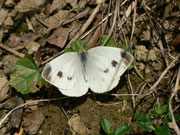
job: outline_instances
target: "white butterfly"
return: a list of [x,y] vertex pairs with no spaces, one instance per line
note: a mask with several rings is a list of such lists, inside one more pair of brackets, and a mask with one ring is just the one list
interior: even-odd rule
[[65,95],[69,96],[78,97],[83,95],[86,94],[89,88],[94,92],[99,93],[103,93],[112,90],[118,83],[120,79],[120,77],[126,70],[129,66],[133,60],[133,56],[128,52],[122,49],[114,47],[108,47],[101,46],[90,49],[86,52],[76,53],[78,52],[73,52],[65,53],[58,57],[54,59],[46,65],[42,73],[42,77],[51,84],[55,86]]

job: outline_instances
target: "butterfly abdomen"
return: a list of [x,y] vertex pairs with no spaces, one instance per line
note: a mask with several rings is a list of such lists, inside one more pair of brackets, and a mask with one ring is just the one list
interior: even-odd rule
[[86,66],[88,54],[88,52],[81,52],[80,54],[79,52],[80,59],[82,63],[84,71],[82,72],[84,72],[83,75],[86,82],[87,82],[87,73]]

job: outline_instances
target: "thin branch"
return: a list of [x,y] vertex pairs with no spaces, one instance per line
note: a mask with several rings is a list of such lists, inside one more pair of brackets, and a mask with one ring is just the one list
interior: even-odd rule
[[116,23],[117,16],[118,10],[119,12],[119,7],[120,1],[118,1],[120,0],[116,1],[116,7],[114,13],[113,23],[110,31],[109,32],[107,37],[104,42],[102,46],[104,46],[107,42],[112,34],[114,28]]
[[133,107],[134,109],[136,104],[135,103],[134,91],[131,83],[129,73],[128,76],[128,81],[131,91],[132,95]]
[[132,45],[132,41],[135,27],[136,13],[137,4],[137,0],[135,0],[134,11],[133,20],[133,24],[131,33],[130,42],[131,47]]
[[24,57],[25,55],[16,51],[11,48],[9,48],[9,47],[2,44],[0,44],[0,47],[5,50],[8,51],[13,54],[19,57]]
[[103,3],[98,3],[97,7],[96,7],[91,15],[84,25],[82,27],[80,30],[68,44],[66,47],[70,47],[71,43],[79,38],[82,34],[82,33],[86,32],[85,31],[91,23],[96,16],[96,15],[98,12],[102,4]]
[[157,44],[159,47],[163,57],[165,61],[167,67],[169,65],[167,57],[165,54],[165,50],[163,46],[163,43],[159,35],[157,30],[154,25],[154,24],[151,19],[152,17],[147,10],[147,6],[146,6],[145,2],[142,2],[142,5],[145,11],[149,18],[149,22],[150,21],[153,28],[155,32],[155,34],[158,38],[159,39]]
[[161,75],[153,86],[151,86],[151,88],[144,94],[143,94],[141,98],[154,92],[155,91],[157,90],[155,89],[162,79],[171,68],[174,67],[175,63],[178,59],[180,56],[180,54],[178,54],[175,58],[168,66],[162,73]]
[[179,68],[178,73],[175,86],[173,93],[171,95],[169,102],[169,108],[172,119],[174,129],[177,135],[180,135],[180,132],[179,127],[178,127],[176,122],[174,116],[171,104],[171,102],[173,98],[179,89],[180,85],[179,83],[180,79],[180,65]]
[[41,102],[44,102],[51,101],[64,99],[69,97],[62,97],[60,98],[46,99],[37,100],[31,101],[21,104],[17,106],[8,113],[7,113],[3,119],[1,119],[0,124],[0,128],[2,124],[10,114],[16,110],[25,106],[28,105]]

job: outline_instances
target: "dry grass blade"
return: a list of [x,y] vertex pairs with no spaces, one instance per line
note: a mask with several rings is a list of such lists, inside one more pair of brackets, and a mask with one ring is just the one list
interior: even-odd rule
[[120,0],[116,1],[116,6],[114,15],[113,22],[110,32],[109,31],[108,36],[104,42],[102,46],[104,46],[107,42],[112,34],[114,28],[116,23],[117,15],[117,14],[119,10],[120,1],[118,1]]
[[31,101],[21,104],[17,106],[9,112],[7,113],[3,119],[1,119],[0,124],[0,128],[3,123],[11,113],[18,109],[23,107],[27,105],[30,105],[35,103],[44,102],[58,100],[64,99],[69,97],[62,97],[60,98],[46,99],[37,100]]
[[156,89],[155,89],[160,82],[166,74],[171,68],[175,66],[175,62],[179,59],[180,55],[179,53],[175,58],[168,66],[162,73],[161,75],[151,88],[144,94],[141,96],[141,98],[152,93],[156,91]]
[[132,94],[133,107],[134,109],[136,105],[135,101],[134,92],[131,82],[130,77],[130,76],[128,73],[128,80],[129,84]]
[[179,91],[180,86],[179,81],[180,83],[180,65],[179,68],[177,77],[175,87],[172,94],[171,95],[169,102],[169,106],[170,112],[172,119],[174,129],[177,135],[180,135],[180,131],[178,126],[175,120],[172,108],[171,103],[171,102],[173,98],[177,93],[178,89]]
[[136,16],[137,12],[136,14],[137,2],[137,0],[135,0],[134,12],[133,17],[133,25],[130,39],[130,45],[132,45],[133,33],[134,33],[135,25]]
[[102,4],[103,3],[99,3],[96,8],[95,8],[93,12],[89,18],[86,22],[82,27],[80,30],[76,35],[77,36],[73,36],[75,37],[68,43],[67,47],[70,47],[71,43],[79,38],[82,34],[82,33],[86,32],[85,31],[91,23],[95,17],[99,10]]
[[155,32],[155,35],[158,39],[158,43],[157,44],[159,47],[161,51],[161,52],[166,64],[167,67],[169,64],[167,57],[165,53],[165,50],[163,46],[163,43],[160,37],[156,28],[155,27],[153,22],[151,18],[152,18],[152,17],[147,10],[147,6],[146,6],[145,2],[142,2],[142,5],[145,11],[149,18],[149,20]]

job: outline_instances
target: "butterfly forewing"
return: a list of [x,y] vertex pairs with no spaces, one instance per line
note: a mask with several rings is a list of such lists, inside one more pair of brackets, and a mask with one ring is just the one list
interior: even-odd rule
[[[66,53],[56,58],[47,64],[44,69],[42,73],[42,77],[47,81],[58,88],[61,92],[62,90],[64,94],[70,96],[76,96],[76,92],[78,96],[86,93],[88,89],[88,86],[87,81],[86,83],[83,76],[83,72],[84,70],[79,55],[76,53],[72,52],[70,53]],[[80,88],[77,84],[80,84],[81,86]],[[72,90],[73,88],[73,92]],[[77,89],[78,88],[80,89]]]
[[118,83],[121,75],[124,73],[131,63],[133,59],[132,55],[124,50],[119,48],[111,47],[95,47],[97,48],[90,49],[88,52],[88,57],[86,67],[87,73],[88,83],[92,91],[96,92],[101,93],[109,91],[115,87]]

